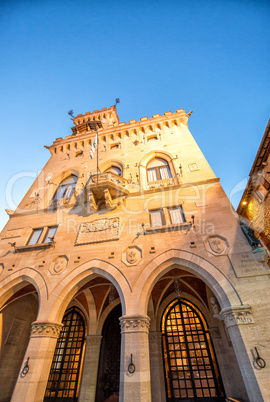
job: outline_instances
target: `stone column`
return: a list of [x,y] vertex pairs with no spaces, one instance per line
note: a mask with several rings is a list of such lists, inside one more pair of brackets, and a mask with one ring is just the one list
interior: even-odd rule
[[[40,322],[36,321],[32,323],[32,328],[29,342],[16,384],[13,393],[11,401],[16,402],[26,401],[29,402],[43,402],[45,392],[52,361],[58,336],[59,336],[63,325],[61,323],[45,322]],[[28,358],[29,371],[25,375],[23,371],[26,361]]]
[[162,336],[161,332],[150,332],[149,335],[150,362],[151,380],[151,390],[152,400],[156,402],[162,402],[166,401],[166,395],[165,384],[163,363],[162,352]]
[[245,330],[248,325],[254,324],[252,313],[250,306],[233,306],[224,309],[219,313],[223,319],[229,333],[230,337],[238,363],[246,389],[246,391],[250,401],[257,402],[263,402],[264,400],[252,366],[248,353],[249,349],[249,343],[248,334]]
[[98,335],[86,335],[86,345],[85,350],[83,367],[81,383],[80,388],[79,398],[79,402],[91,402],[95,400],[96,392],[97,378],[99,362],[100,347],[102,336]]
[[[149,344],[148,335],[150,323],[150,320],[148,316],[140,315],[134,316],[126,316],[120,317],[121,333],[121,352],[120,375],[120,387],[119,402],[129,401],[136,402],[151,402],[151,396],[150,373],[149,350]],[[131,353],[132,355],[132,362],[135,366],[135,370],[132,374],[131,359]]]

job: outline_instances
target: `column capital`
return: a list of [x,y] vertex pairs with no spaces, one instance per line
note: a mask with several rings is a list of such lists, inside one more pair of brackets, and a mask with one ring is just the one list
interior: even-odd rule
[[101,342],[102,338],[102,336],[100,335],[91,335],[87,334],[85,338],[87,346],[88,345],[95,346],[99,346]]
[[227,328],[231,326],[246,324],[250,324],[254,323],[254,322],[250,305],[243,305],[241,306],[231,306],[220,311],[220,314]]
[[32,323],[31,334],[30,333],[31,338],[38,337],[43,337],[58,338],[60,334],[63,325],[62,323],[48,322],[44,322],[36,321]]
[[123,316],[119,318],[120,321],[121,333],[131,333],[140,332],[149,333],[150,322],[150,318],[148,316],[142,315],[138,315],[134,316]]

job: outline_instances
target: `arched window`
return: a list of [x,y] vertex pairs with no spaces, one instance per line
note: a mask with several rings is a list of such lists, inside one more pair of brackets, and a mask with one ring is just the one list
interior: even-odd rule
[[122,176],[122,172],[120,168],[115,166],[112,166],[105,170],[105,173],[112,173],[119,176]]
[[209,333],[205,319],[199,310],[189,302],[181,299],[172,301],[166,309],[163,315],[162,320],[163,355],[164,359],[166,378],[167,400],[178,401],[205,400],[209,401],[224,400],[219,398],[224,397],[223,389]]
[[167,161],[161,158],[154,158],[148,163],[147,168],[147,176],[148,182],[156,181],[161,180],[172,178],[170,168]]
[[79,390],[79,384],[81,368],[83,349],[85,334],[85,326],[83,317],[77,308],[73,307],[64,315],[62,330],[57,342],[45,394],[44,402],[62,401],[73,402],[77,401]]
[[74,175],[71,175],[60,183],[54,196],[54,199],[57,200],[63,198],[71,197],[73,193],[78,178]]

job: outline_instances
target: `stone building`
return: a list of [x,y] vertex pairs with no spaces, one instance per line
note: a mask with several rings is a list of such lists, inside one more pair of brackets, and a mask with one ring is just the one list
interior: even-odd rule
[[268,196],[270,187],[270,120],[269,120],[251,170],[249,174],[250,177],[237,210],[237,211],[254,230],[262,245],[270,251],[270,201]]
[[[1,233],[0,262],[1,347],[0,368],[0,401],[22,402],[55,401],[103,402],[116,401],[134,402],[223,401],[225,397],[243,401],[270,401],[269,326],[266,311],[270,304],[268,265],[256,260],[234,212],[219,182],[188,129],[188,115],[183,109],[120,124],[115,105],[109,108],[76,116],[73,120],[72,135],[58,139],[48,148],[51,157],[15,211],[7,210],[11,218]],[[97,129],[99,145],[95,148]]]

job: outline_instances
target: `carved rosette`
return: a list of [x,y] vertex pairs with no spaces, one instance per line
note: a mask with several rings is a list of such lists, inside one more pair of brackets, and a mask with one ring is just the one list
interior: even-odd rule
[[251,308],[250,306],[236,306],[238,307],[231,306],[233,307],[226,308],[221,311],[220,314],[222,317],[227,328],[231,326],[238,325],[250,324],[254,323]]
[[147,316],[139,315],[137,316],[124,316],[120,317],[120,321],[121,333],[127,333],[144,332],[149,333],[150,322],[150,318]]
[[58,338],[60,334],[63,324],[56,323],[50,322],[40,322],[36,321],[32,323],[31,333],[31,337],[43,337]]
[[87,346],[92,347],[98,347],[100,345],[102,338],[102,336],[100,335],[87,335],[85,339],[86,339],[86,342]]

